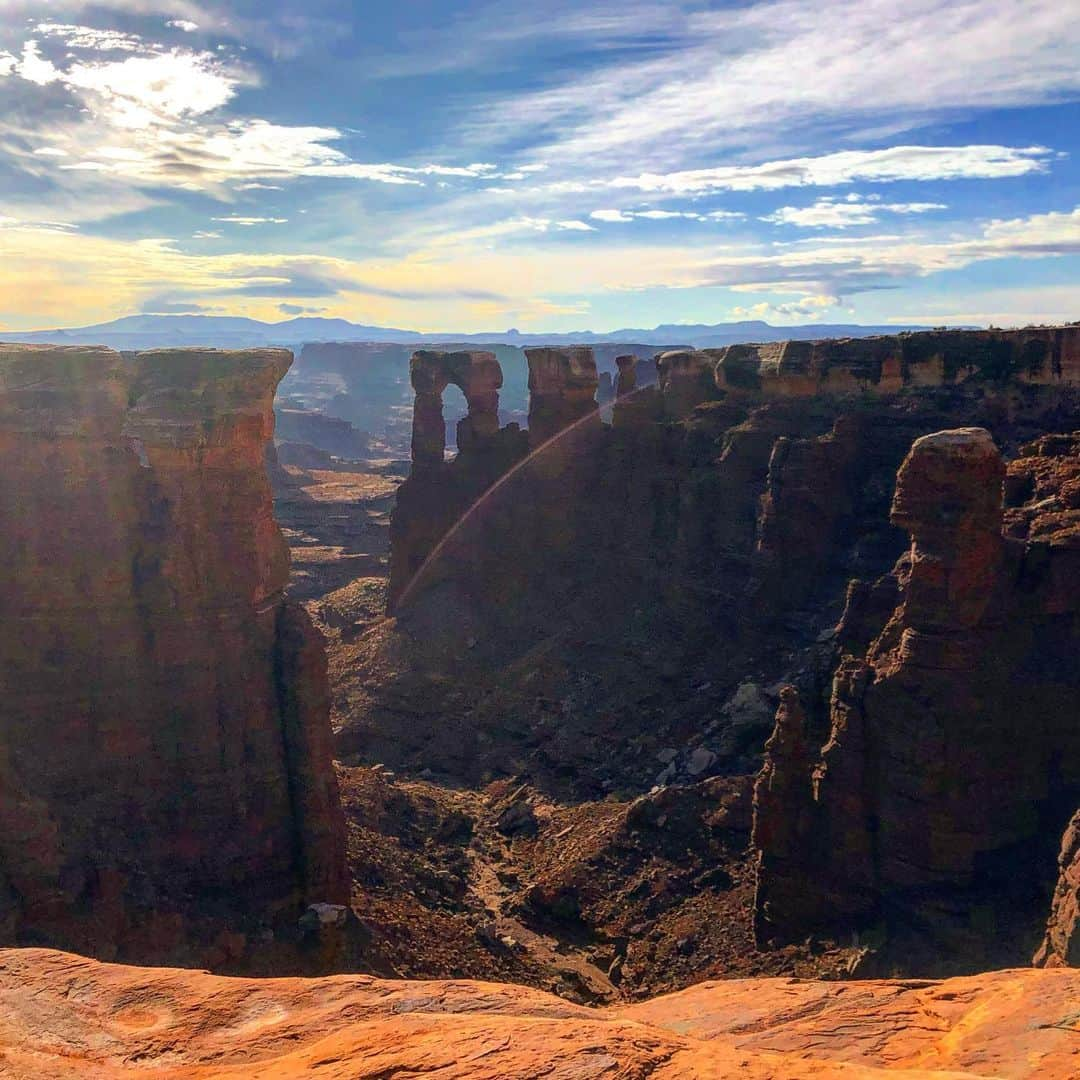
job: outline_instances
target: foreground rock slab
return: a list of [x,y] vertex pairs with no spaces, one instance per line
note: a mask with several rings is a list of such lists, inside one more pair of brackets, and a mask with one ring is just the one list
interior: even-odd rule
[[1019,970],[944,981],[880,981],[843,984],[776,979],[711,982],[643,1005],[594,1011],[524,987],[463,981],[391,982],[358,975],[308,979],[236,980],[195,971],[114,966],[55,951],[29,949],[0,951],[0,1074],[15,1080],[144,1076],[182,1078],[266,1077],[274,1080],[421,1076],[485,1078],[708,1078],[734,1075],[791,1080],[808,1077],[1075,1077],[1080,1071],[1080,972]]

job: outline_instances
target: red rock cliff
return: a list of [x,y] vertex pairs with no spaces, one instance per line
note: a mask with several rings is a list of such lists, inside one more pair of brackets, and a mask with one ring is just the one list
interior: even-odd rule
[[[1007,470],[988,431],[962,428],[917,439],[898,474],[891,521],[909,532],[912,545],[891,576],[897,602],[864,652],[843,655],[833,679],[826,740],[817,753],[791,753],[791,700],[781,712],[756,792],[755,842],[760,852],[757,909],[759,938],[793,940],[814,929],[859,926],[890,956],[917,946],[962,968],[1023,959],[1035,949],[1039,913],[1045,913],[1057,840],[1080,791],[1080,732],[1076,724],[1080,527],[1076,486],[1080,440],[1051,435],[1023,449]],[[1068,952],[1070,848],[1066,842],[1057,910],[1047,947],[1048,954]]]
[[0,644],[3,722],[0,728],[0,935],[12,942],[46,941],[110,957],[200,959],[202,939],[225,929],[245,934],[295,920],[303,902],[345,900],[343,829],[330,757],[324,658],[320,642],[303,612],[284,601],[288,554],[274,517],[263,452],[273,428],[272,398],[291,360],[283,350],[149,352],[128,364],[108,349],[0,346],[0,528],[7,550],[0,590],[6,625]]
[[[394,512],[393,619],[373,629],[340,667],[335,693],[340,750],[405,769],[435,768],[455,777],[525,776],[577,797],[756,772],[778,703],[782,711],[758,821],[763,860],[758,915],[760,940],[797,940],[827,926],[890,942],[901,971],[1030,961],[1050,905],[1061,833],[1078,799],[1075,534],[1065,465],[1080,418],[1080,326],[1012,331],[949,332],[671,352],[658,357],[658,386],[629,385],[635,365],[627,358],[610,427],[596,414],[583,350],[532,353],[534,407],[528,434],[504,429],[453,460],[414,469]],[[898,946],[916,919],[931,924],[929,961]],[[978,427],[986,431],[943,437],[939,432]]]

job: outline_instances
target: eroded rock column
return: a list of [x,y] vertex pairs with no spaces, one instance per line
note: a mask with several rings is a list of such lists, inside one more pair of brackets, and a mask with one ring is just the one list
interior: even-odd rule
[[599,423],[596,399],[598,380],[597,370],[592,350],[586,347],[564,348],[537,348],[525,350],[529,368],[529,384],[530,396],[529,425],[530,445],[534,448],[547,442],[560,432],[586,417],[596,414]]
[[685,419],[696,406],[716,396],[714,373],[715,360],[705,351],[681,350],[663,353],[657,360],[660,388],[663,394],[665,414],[673,419]]
[[421,471],[441,465],[444,461],[446,444],[446,430],[443,412],[443,394],[449,382],[442,353],[419,351],[412,356],[410,363],[410,378],[415,393],[413,413],[412,441],[411,445],[413,471]]
[[634,355],[622,355],[616,357],[615,361],[618,369],[614,390],[616,398],[622,398],[633,392],[637,385],[637,373],[638,357]]
[[980,623],[992,598],[1002,559],[1002,492],[1006,468],[989,432],[979,427],[937,432],[917,439],[898,473],[896,491],[890,515],[892,523],[912,534],[911,575],[903,607],[906,649],[917,650],[916,640],[922,635],[936,637],[970,630]]

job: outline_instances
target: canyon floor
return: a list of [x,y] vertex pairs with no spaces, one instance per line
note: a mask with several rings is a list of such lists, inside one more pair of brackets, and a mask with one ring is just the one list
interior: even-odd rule
[[[354,912],[349,955],[364,970],[410,979],[463,977],[521,983],[582,1003],[606,1004],[648,998],[711,978],[780,975],[833,979],[847,977],[866,959],[859,942],[801,944],[763,952],[755,945],[752,925],[754,880],[750,841],[752,773],[673,785],[650,795],[639,777],[620,774],[613,791],[584,799],[539,773],[476,779],[460,775],[452,753],[420,759],[406,773],[351,755],[337,765],[347,823]],[[320,469],[286,466],[276,488],[275,508],[293,555],[290,593],[304,604],[327,641],[334,706],[339,714],[349,710],[357,669],[378,683],[384,655],[374,644],[389,623],[384,614],[390,513],[405,464],[389,455]],[[422,687],[413,707],[440,707],[449,719],[457,713],[452,688]],[[660,772],[665,764],[650,757],[646,772]]]

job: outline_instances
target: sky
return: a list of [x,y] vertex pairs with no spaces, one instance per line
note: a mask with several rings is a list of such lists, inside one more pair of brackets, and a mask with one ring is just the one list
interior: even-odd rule
[[135,313],[243,315],[273,321],[310,314],[423,331],[562,331],[761,319],[777,324],[828,322],[1019,325],[1080,320],[1080,4],[1064,0],[751,0],[739,4],[646,0],[414,0],[343,3],[336,0],[107,0],[101,3],[0,0],[0,329],[85,325]]

